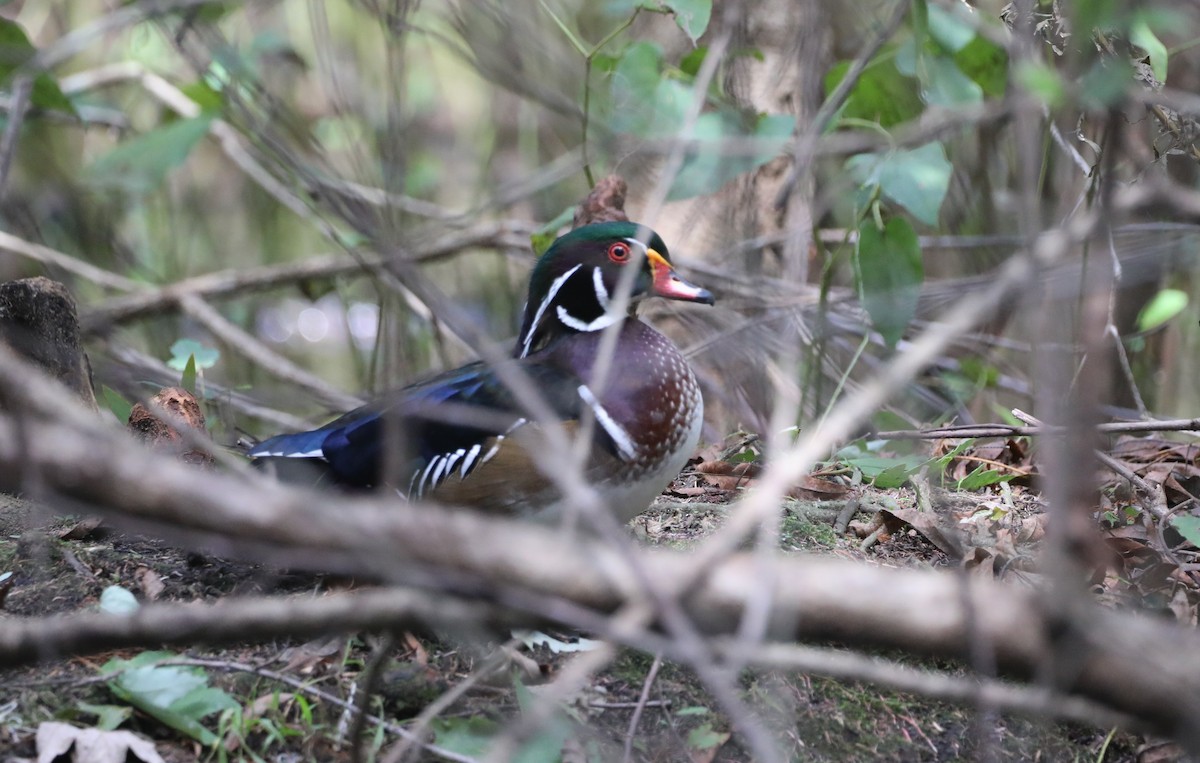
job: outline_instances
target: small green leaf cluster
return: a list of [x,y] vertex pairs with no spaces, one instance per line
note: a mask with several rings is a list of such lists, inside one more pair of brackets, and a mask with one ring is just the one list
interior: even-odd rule
[[[942,475],[948,470],[954,460],[974,445],[975,439],[966,439],[945,454],[930,459],[911,453],[896,455],[883,455],[882,451],[888,444],[881,441],[867,442],[862,440],[856,441],[839,450],[833,461],[849,468],[861,479],[868,480],[877,488],[888,489],[902,487],[911,477],[926,469],[936,475]],[[963,478],[954,481],[953,488],[959,490],[974,491],[1013,480],[1017,475],[989,468],[985,464],[981,464]]]
[[64,112],[73,116],[78,116],[74,104],[63,92],[54,78],[47,73],[36,69],[37,50],[22,27],[10,19],[0,18],[0,88],[12,89],[20,76],[29,76],[32,80],[29,95],[29,105],[39,110]]
[[[934,229],[949,187],[953,166],[941,141],[933,141],[911,149],[899,148],[850,156],[843,169],[857,184],[852,193],[857,239],[853,260],[856,287],[870,319],[889,347],[896,346],[915,314],[924,277],[922,252],[914,222]],[[965,7],[951,11],[919,0],[913,4],[908,28],[881,49],[862,71],[834,119],[833,127],[879,130],[895,145],[892,128],[921,116],[927,109],[973,106],[990,97],[1002,95],[1007,85],[1007,53],[977,31],[978,22]],[[825,78],[827,91],[832,93],[850,72],[851,61],[837,63]]]

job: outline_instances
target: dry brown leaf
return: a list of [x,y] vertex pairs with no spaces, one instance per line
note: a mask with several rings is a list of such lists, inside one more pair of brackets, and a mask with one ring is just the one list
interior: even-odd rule
[[404,642],[413,655],[412,661],[424,668],[428,666],[428,653],[421,643],[411,632],[405,631],[403,635]]
[[1187,759],[1185,752],[1179,745],[1172,742],[1148,743],[1136,752],[1136,763],[1178,763]]
[[788,491],[787,496],[797,499],[806,500],[834,500],[848,494],[850,488],[840,483],[815,477],[806,476],[801,478],[799,482]]
[[333,635],[307,642],[296,647],[287,648],[280,653],[278,660],[285,662],[283,672],[296,672],[304,674],[311,674],[316,666],[333,656],[340,653],[344,647],[347,637],[343,635]]
[[146,599],[150,601],[157,600],[161,595],[165,589],[165,585],[160,576],[153,570],[147,567],[143,566],[137,569],[134,574],[134,578]]
[[91,728],[79,728],[66,723],[48,721],[39,725],[36,736],[38,763],[52,763],[69,754],[71,760],[77,763],[126,763],[130,756],[145,763],[166,763],[157,752],[154,744],[128,731],[107,731]]
[[977,547],[971,549],[963,561],[964,568],[973,576],[989,579],[995,578],[995,555],[991,550]]
[[1044,513],[1024,518],[1021,520],[1016,533],[1016,540],[1020,543],[1032,543],[1040,541],[1045,537],[1048,520],[1048,515]]
[[890,509],[884,508],[880,511],[889,530],[894,534],[902,529],[900,523],[909,525],[945,553],[955,559],[961,559],[964,555],[966,544],[963,533],[956,528],[947,524],[935,513],[910,509]]
[[[149,408],[137,402],[131,410],[127,426],[131,433],[153,448],[173,453],[183,449],[183,438],[174,424],[184,425],[203,438],[208,438],[204,414],[196,398],[189,391],[176,387],[163,389],[152,398],[153,408],[169,412],[174,420],[169,423],[160,418]],[[180,459],[188,463],[210,467],[215,461],[212,455],[201,450],[190,449],[180,454]]]
[[68,527],[64,528],[57,533],[57,537],[62,540],[83,540],[89,538],[102,523],[101,517],[86,517]]

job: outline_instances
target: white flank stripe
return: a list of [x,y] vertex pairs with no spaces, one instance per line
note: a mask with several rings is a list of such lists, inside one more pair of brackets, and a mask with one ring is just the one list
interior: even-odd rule
[[480,464],[486,463],[494,457],[498,451],[503,440],[506,438],[502,435],[496,437],[495,443],[483,457],[480,461]]
[[546,296],[540,304],[530,325],[526,336],[522,337],[522,348],[521,357],[525,357],[529,353],[532,340],[535,333],[545,311],[563,285],[582,265],[577,265],[553,281]]
[[446,464],[443,478],[447,478],[452,474],[455,463],[465,455],[465,449],[457,449],[454,453],[449,455]]
[[431,472],[436,466],[441,459],[440,457],[434,457],[429,463],[422,474],[421,479],[417,487],[417,494],[419,498],[423,495],[425,488],[425,483]]
[[324,461],[324,454],[321,448],[316,449],[300,453],[294,452],[285,452],[281,450],[269,451],[261,452],[253,454],[253,458],[265,458],[269,457],[278,458],[320,458]]
[[430,490],[436,488],[440,483],[444,473],[448,471],[447,467],[450,458],[446,455],[438,457],[438,465],[432,474],[430,480]]
[[481,450],[481,444],[476,444],[468,452],[463,462],[460,472],[460,479],[465,479]]
[[592,409],[597,421],[614,442],[622,458],[627,461],[631,461],[637,456],[637,447],[628,433],[609,414],[586,385],[579,385],[578,394]]

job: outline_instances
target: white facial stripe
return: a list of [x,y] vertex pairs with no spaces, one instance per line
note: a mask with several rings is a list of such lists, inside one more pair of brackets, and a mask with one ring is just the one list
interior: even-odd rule
[[632,438],[619,423],[614,420],[586,385],[579,385],[578,394],[591,408],[597,421],[613,441],[621,457],[627,461],[631,461],[637,456],[637,448]]
[[624,241],[641,252],[642,256],[646,256],[648,252],[648,248],[645,243],[635,238],[626,238]]
[[597,301],[602,311],[607,312],[610,302],[609,293],[603,281],[603,274],[601,268],[597,267],[593,269],[593,282]]
[[522,348],[521,357],[525,357],[529,351],[533,337],[545,311],[565,283],[582,265],[577,265],[553,281],[545,297],[539,306],[529,327],[527,335],[521,338],[522,342]]
[[590,322],[585,322],[570,315],[561,304],[557,308],[557,314],[560,321],[565,325],[578,331],[585,332],[591,332],[600,330],[619,321],[622,316],[606,312],[597,318]]

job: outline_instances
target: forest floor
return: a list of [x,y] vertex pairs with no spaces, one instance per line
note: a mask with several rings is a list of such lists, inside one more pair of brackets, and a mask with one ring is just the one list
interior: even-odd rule
[[[380,638],[358,633],[302,642],[285,640],[181,651],[190,680],[220,692],[191,722],[148,713],[104,670],[139,656],[137,649],[55,661],[0,673],[0,761],[52,760],[39,752],[38,734],[76,734],[54,720],[79,728],[131,730],[150,740],[162,760],[350,760],[353,728],[345,703],[352,703]],[[1026,478],[1029,457],[1017,442],[961,448],[942,446],[943,487],[932,489],[914,472],[917,487],[848,487],[855,470],[842,465],[812,477],[795,490],[781,527],[780,546],[785,553],[826,554],[886,567],[957,567],[1020,584],[1037,584],[1036,552],[1045,526],[1043,504]],[[745,671],[740,681],[743,699],[761,716],[792,759],[818,761],[1072,760],[1161,762],[1183,759],[1175,745],[1111,729],[1002,715],[980,718],[974,709],[856,683],[784,671]],[[60,517],[32,531],[10,500],[0,502],[0,618],[96,610],[107,588],[118,586],[142,601],[213,600],[245,593],[319,593],[355,584],[305,573],[297,575],[171,547],[157,540],[116,533],[88,519]],[[496,731],[520,718],[529,698],[580,656],[568,646],[522,648],[502,662],[486,639],[409,632],[394,639],[370,707],[382,720],[365,724],[362,759],[376,759],[397,740],[382,723],[405,724],[445,692],[471,678],[471,685],[430,724],[428,740],[464,756],[484,755]],[[618,761],[655,656],[627,649],[568,701],[551,724],[525,742],[523,760]],[[692,671],[666,661],[658,669],[632,740],[633,761],[749,761],[751,755]],[[709,448],[650,510],[630,524],[638,543],[684,549],[719,529],[732,501],[754,481],[753,447]],[[1144,522],[1117,502],[1097,512],[1114,563],[1096,574],[1094,591],[1107,604],[1157,610],[1165,616],[1195,623],[1197,589],[1173,562],[1153,550]],[[1018,478],[965,490],[963,481],[982,462]],[[1142,438],[1136,449],[1179,455],[1177,444]],[[901,655],[880,655],[912,665],[965,673],[963,666],[921,663]],[[858,510],[843,533],[834,529],[851,498]],[[480,680],[476,670],[490,661],[504,666]],[[153,760],[131,747],[129,760]]]

